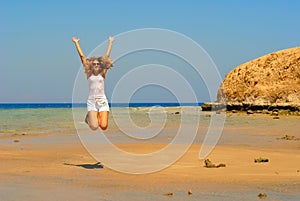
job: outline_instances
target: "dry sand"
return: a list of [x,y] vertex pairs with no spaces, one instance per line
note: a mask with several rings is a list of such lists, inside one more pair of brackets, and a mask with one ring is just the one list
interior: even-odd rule
[[[253,134],[253,138],[259,135],[260,143],[251,145],[239,143],[221,143],[227,141],[234,141],[234,137],[230,135],[232,128],[225,128],[220,142],[208,157],[214,163],[224,163],[227,167],[215,168],[204,168],[204,161],[198,159],[199,150],[202,145],[194,144],[182,158],[168,168],[155,173],[139,175],[133,175],[117,172],[106,167],[101,167],[93,157],[85,150],[76,134],[29,135],[2,136],[0,140],[1,153],[0,158],[0,201],[18,200],[27,201],[70,200],[74,201],[91,200],[188,200],[259,200],[258,193],[265,193],[268,200],[300,200],[300,140],[289,141],[275,139],[276,136]],[[161,148],[165,144],[142,143],[144,144],[120,144],[119,147],[127,151],[134,150],[138,153],[142,153]],[[254,159],[260,157],[269,158],[269,163],[254,163]],[[251,140],[251,136],[240,135],[238,142]],[[299,131],[292,134],[300,138]]]

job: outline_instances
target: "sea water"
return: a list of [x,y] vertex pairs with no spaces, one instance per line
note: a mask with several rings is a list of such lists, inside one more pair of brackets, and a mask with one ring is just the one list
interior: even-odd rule
[[[0,134],[24,134],[57,133],[72,133],[76,132],[76,124],[82,124],[83,128],[88,126],[83,122],[87,111],[86,110],[85,104],[59,103],[18,103],[16,104],[0,104]],[[130,110],[130,118],[134,119],[134,123],[136,123],[140,126],[146,126],[149,122],[148,109],[139,109],[142,108],[148,108],[159,105],[165,107],[175,107],[179,105],[176,103],[133,103],[129,104],[113,104],[110,111],[115,110],[114,115],[120,115],[124,118],[129,118],[125,115],[124,111]],[[114,131],[117,129],[114,123],[114,116],[110,113],[109,120],[110,128]],[[79,119],[74,120],[74,111],[80,113]]]
[[[171,141],[176,135],[178,130],[182,124],[193,126],[197,126],[197,134],[193,143],[201,144],[206,136],[209,129],[214,129],[212,125],[212,116],[225,123],[220,124],[222,132],[218,144],[239,144],[255,146],[268,145],[268,141],[270,146],[281,141],[275,140],[286,135],[293,135],[297,136],[300,129],[299,116],[280,116],[280,119],[275,119],[269,115],[261,115],[257,114],[253,115],[239,114],[219,114],[215,112],[203,112],[198,105],[186,105],[182,107],[175,104],[157,104],[149,104],[141,103],[143,104],[123,105],[112,105],[109,117],[109,126],[105,133],[112,141],[119,142],[134,142],[149,141],[166,143]],[[33,134],[70,133],[77,133],[83,130],[90,131],[89,127],[84,121],[87,110],[84,104],[57,103],[45,104],[0,104],[0,135],[5,134],[24,134],[28,135]],[[157,126],[163,125],[163,130],[154,136],[144,139],[134,139],[134,137],[139,138],[137,131],[147,130],[150,132],[156,129],[155,123],[151,127],[151,123],[156,120]],[[165,113],[165,116],[159,116],[157,121],[157,116],[151,116],[151,110],[158,107],[161,109],[157,113]],[[127,125],[118,125],[117,119],[129,122]],[[238,140],[240,135],[244,135],[243,141]],[[133,132],[136,136],[130,137],[130,132]],[[262,136],[267,140],[261,141]],[[249,136],[246,141],[244,136]],[[187,110],[182,110],[182,108],[187,108]],[[164,121],[161,125],[159,121]]]
[[72,116],[72,110],[69,108],[23,108],[5,109],[1,108],[0,111],[0,134],[28,134],[51,133],[69,133],[75,131]]

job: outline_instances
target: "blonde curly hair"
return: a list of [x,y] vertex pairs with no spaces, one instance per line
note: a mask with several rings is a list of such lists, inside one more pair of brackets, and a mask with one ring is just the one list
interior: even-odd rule
[[87,58],[85,63],[84,65],[85,73],[87,76],[88,79],[93,73],[93,67],[92,63],[95,61],[98,61],[100,63],[100,67],[99,72],[103,77],[104,71],[102,70],[107,69],[111,69],[113,66],[113,62],[109,57],[105,56],[102,56],[98,57],[93,57]]

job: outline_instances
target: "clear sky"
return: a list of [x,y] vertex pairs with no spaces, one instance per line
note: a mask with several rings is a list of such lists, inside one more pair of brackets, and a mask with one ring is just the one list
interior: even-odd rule
[[71,102],[74,82],[80,66],[80,61],[71,39],[74,34],[81,38],[81,45],[86,55],[107,39],[109,35],[116,35],[131,30],[145,28],[160,28],[172,30],[183,34],[194,40],[206,50],[216,64],[222,77],[223,77],[238,65],[258,57],[275,51],[300,45],[300,1],[294,0],[272,0],[268,1],[254,0],[229,0],[225,1],[203,0],[175,0],[127,1],[119,0],[103,1],[99,0],[91,1],[64,1],[60,0],[44,1],[29,0],[25,1],[9,0],[0,0],[0,102]]

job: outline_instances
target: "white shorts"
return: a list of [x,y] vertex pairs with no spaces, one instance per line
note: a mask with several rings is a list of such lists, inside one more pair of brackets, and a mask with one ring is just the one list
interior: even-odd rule
[[103,111],[109,111],[109,106],[108,102],[106,98],[102,98],[100,99],[88,99],[87,102],[87,110],[90,111],[102,112]]

